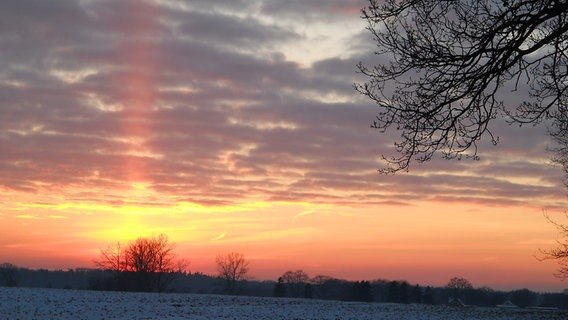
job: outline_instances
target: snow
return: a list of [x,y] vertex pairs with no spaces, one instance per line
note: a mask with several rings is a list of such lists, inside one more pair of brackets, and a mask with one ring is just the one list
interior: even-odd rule
[[464,319],[544,319],[551,320],[568,318],[568,312],[550,312],[518,309],[514,310],[491,308],[459,307],[347,302],[278,298],[238,297],[207,295],[80,291],[53,289],[9,288],[0,287],[0,318],[20,320],[31,319],[60,319],[109,320],[114,319],[135,320],[164,319],[174,320],[183,319],[229,319],[233,320],[248,319],[258,320],[263,319],[284,319],[288,320],[311,319],[317,320],[378,319],[392,320],[421,319],[441,319],[445,320]]

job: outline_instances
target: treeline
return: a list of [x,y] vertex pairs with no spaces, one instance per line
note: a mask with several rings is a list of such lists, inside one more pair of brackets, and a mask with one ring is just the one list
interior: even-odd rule
[[174,252],[175,244],[171,243],[166,235],[143,237],[124,243],[117,242],[101,250],[99,257],[94,261],[99,269],[78,269],[63,271],[33,270],[21,268],[9,263],[0,264],[0,285],[13,287],[17,286],[88,290],[150,292],[170,292],[208,294],[224,294],[287,298],[298,298],[370,302],[385,302],[409,304],[449,304],[459,306],[470,305],[490,307],[501,305],[512,307],[540,307],[568,309],[568,291],[562,293],[538,293],[525,289],[506,292],[493,290],[489,288],[475,288],[466,278],[452,277],[444,287],[421,286],[403,281],[374,280],[370,281],[348,281],[324,275],[310,276],[302,270],[292,270],[284,272],[276,281],[259,281],[249,280],[249,262],[242,253],[232,252],[216,256],[215,261],[217,272],[215,276],[187,272],[188,263]]
[[[79,290],[112,291],[150,291],[142,290],[136,285],[121,287],[125,283],[117,282],[116,272],[97,269],[80,268],[64,270],[31,269],[15,267],[10,271],[12,275],[17,274],[17,280],[7,283],[0,273],[0,286],[15,287],[64,289]],[[218,276],[207,275],[202,273],[181,272],[176,274],[175,280],[163,292],[174,293],[219,294],[226,294],[226,279]],[[241,295],[271,297],[273,293],[274,281],[241,280],[234,294]]]
[[534,307],[540,307],[564,309],[568,309],[568,289],[563,293],[538,293],[525,289],[515,290],[507,292],[494,290],[488,287],[474,288],[467,280],[459,278],[452,278],[445,287],[439,287],[423,286],[405,281],[392,281],[380,279],[371,281],[348,281],[321,275],[311,278],[302,270],[285,272],[274,285],[274,297],[295,297],[350,301],[375,302],[388,302],[392,303],[444,305],[452,301],[458,301],[463,304],[488,307],[494,307],[503,304],[508,301],[521,308]]
[[[509,291],[499,291],[488,288],[458,287],[447,286],[441,287],[422,286],[404,281],[375,280],[371,281],[349,281],[321,275],[310,277],[302,270],[286,271],[277,281],[240,280],[234,294],[249,296],[299,298],[351,301],[431,304],[436,305],[446,305],[450,299],[458,299],[468,305],[494,307],[509,301],[520,308],[533,307],[543,307],[568,309],[568,293],[539,293],[524,289]],[[139,291],[135,286],[128,288],[117,288],[115,272],[95,269],[51,270],[33,270],[11,266],[8,272],[1,272],[7,268],[0,269],[0,285],[5,286],[36,287],[80,290],[127,291]],[[226,294],[226,279],[219,276],[212,276],[199,273],[180,272],[164,292],[207,294]]]

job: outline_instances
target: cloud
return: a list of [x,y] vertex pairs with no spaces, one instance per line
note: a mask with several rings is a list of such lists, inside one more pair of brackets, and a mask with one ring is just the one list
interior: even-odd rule
[[225,232],[224,232],[219,235],[209,240],[212,241],[217,241],[223,239],[225,237],[227,233]]
[[298,218],[304,216],[313,214],[316,211],[314,210],[306,210],[304,211],[303,211],[295,215],[294,218]]
[[39,220],[42,219],[38,217],[33,215],[18,215],[15,217],[19,219],[34,220]]
[[282,50],[308,38],[288,23],[278,23],[279,17],[310,17],[337,29],[342,26],[323,16],[331,14],[347,19],[359,19],[355,9],[362,5],[359,1],[237,1],[122,1],[111,6],[107,1],[6,1],[0,14],[0,187],[15,193],[33,194],[46,203],[61,201],[55,193],[75,202],[103,202],[113,205],[135,202],[128,193],[134,183],[142,183],[158,196],[141,201],[151,206],[168,202],[193,202],[205,205],[229,205],[250,201],[281,201],[357,205],[411,205],[419,201],[446,201],[539,206],[545,203],[562,206],[564,190],[556,168],[546,165],[546,137],[542,128],[522,128],[523,132],[496,122],[501,140],[499,148],[483,147],[482,161],[445,162],[437,158],[406,175],[382,176],[375,172],[381,165],[380,154],[392,152],[396,132],[379,135],[368,126],[375,116],[374,104],[355,93],[351,83],[363,80],[354,67],[360,61],[375,62],[371,49],[366,47],[362,30],[353,30],[354,39],[337,39],[343,55],[331,56],[314,41],[310,50],[323,52],[311,66],[290,59]]
[[296,17],[317,18],[321,19],[327,17],[331,14],[338,15],[359,16],[361,10],[368,2],[364,0],[270,0],[262,2],[262,11],[271,15],[279,15],[284,14]]
[[182,18],[180,24],[176,29],[180,34],[181,37],[187,37],[196,41],[206,41],[208,44],[223,47],[232,47],[238,50],[255,50],[276,43],[297,39],[301,36],[294,32],[283,28],[279,26],[266,24],[252,17],[245,19],[225,14],[189,11]]

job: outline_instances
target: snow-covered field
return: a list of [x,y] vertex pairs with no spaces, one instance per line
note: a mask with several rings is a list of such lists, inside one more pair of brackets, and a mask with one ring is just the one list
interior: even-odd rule
[[205,295],[104,292],[47,289],[6,288],[0,287],[0,319],[20,320],[29,319],[40,319],[44,320],[55,319],[95,319],[99,320],[122,319],[132,320],[161,319],[229,319],[233,320],[248,319],[327,319],[334,320],[355,319],[359,320],[370,319],[391,319],[395,320],[414,319],[441,319],[445,320],[464,319],[544,319],[551,320],[568,318],[568,312],[550,312],[523,310],[506,310],[490,308],[461,308],[436,306],[346,302],[311,300],[221,296]]

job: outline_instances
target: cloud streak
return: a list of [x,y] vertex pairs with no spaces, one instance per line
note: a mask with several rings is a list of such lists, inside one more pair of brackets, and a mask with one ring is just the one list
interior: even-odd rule
[[306,210],[299,213],[294,216],[294,218],[297,218],[313,214],[316,211],[312,209],[313,210]]
[[[226,1],[180,3],[173,1],[122,1],[111,5],[106,1],[4,1],[0,15],[0,188],[12,193],[43,194],[43,201],[56,203],[62,196],[73,201],[118,204],[130,201],[125,191],[138,182],[165,198],[207,205],[231,205],[256,200],[354,205],[409,204],[419,201],[483,202],[497,205],[562,206],[564,190],[556,168],[548,166],[543,151],[547,141],[539,128],[523,128],[521,142],[514,128],[500,127],[503,144],[497,149],[489,150],[481,162],[446,162],[436,160],[409,173],[393,177],[377,175],[380,153],[391,151],[394,134],[377,136],[368,126],[374,115],[374,106],[354,92],[351,85],[357,78],[355,63],[374,59],[371,51],[362,49],[360,37],[348,43],[337,41],[349,55],[330,57],[323,55],[309,66],[287,57],[283,48],[307,38],[288,21],[277,22],[280,15],[299,17],[315,10],[321,14],[309,15],[320,22],[327,21],[326,14],[341,15],[343,19],[357,20],[361,1],[242,1],[238,4]],[[162,203],[158,197],[143,200],[149,205]],[[313,43],[313,51],[319,50],[318,43]]]
[[211,239],[210,241],[217,241],[223,239],[226,235],[228,233],[224,232],[219,235]]

